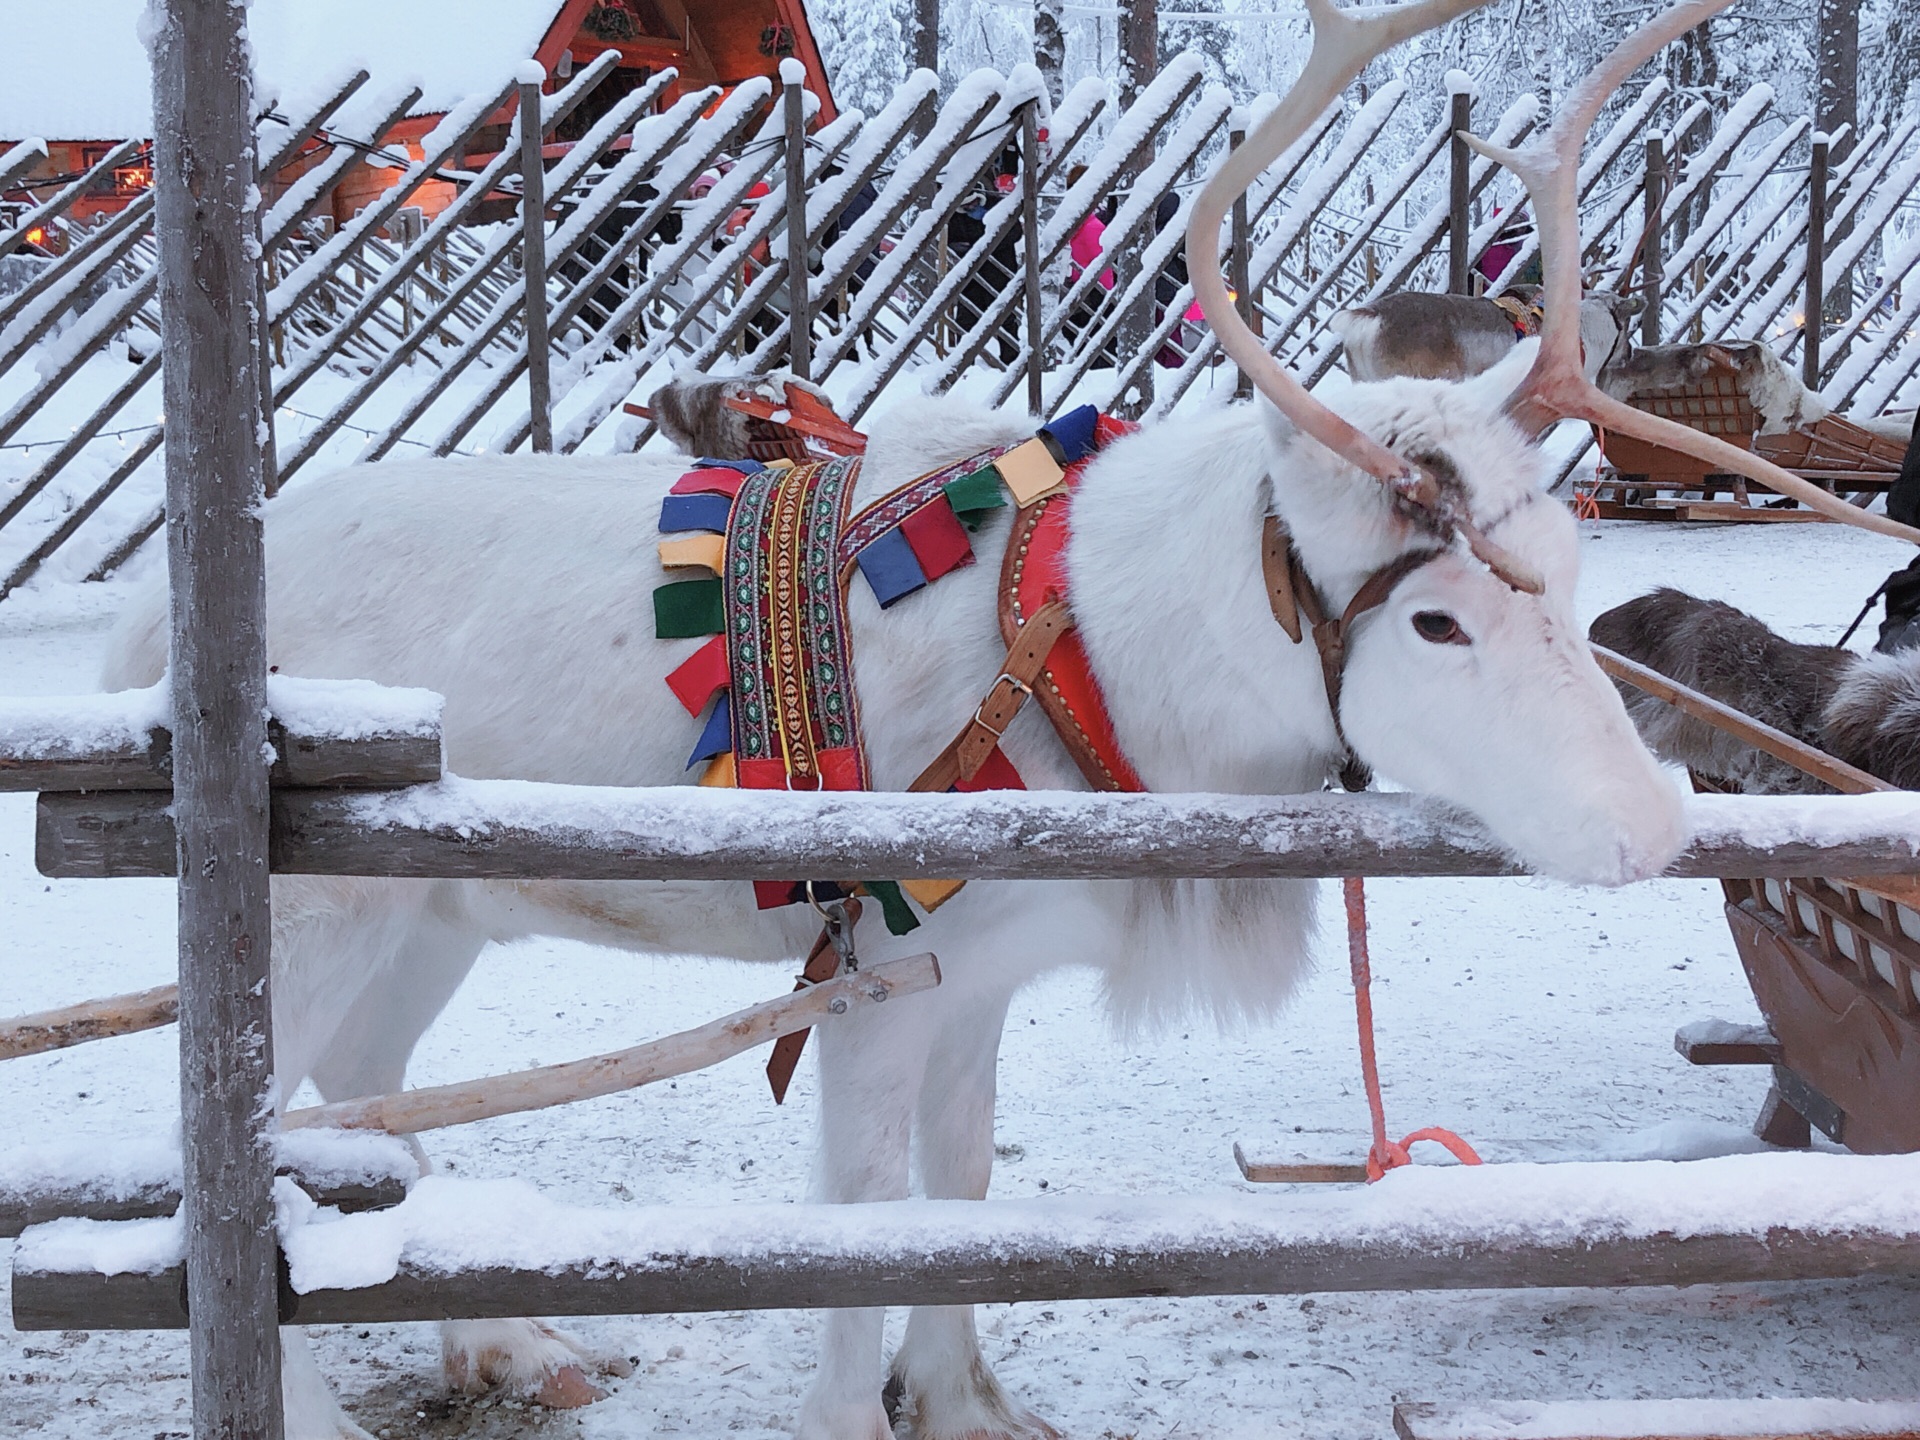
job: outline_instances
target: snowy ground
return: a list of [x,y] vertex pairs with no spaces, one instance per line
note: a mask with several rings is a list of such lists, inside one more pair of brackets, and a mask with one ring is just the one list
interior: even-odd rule
[[[1403,1294],[986,1307],[981,1318],[988,1356],[1005,1382],[1076,1440],[1193,1436],[1358,1440],[1389,1436],[1391,1401],[1793,1395],[1920,1396],[1920,1290],[1890,1282],[1673,1291]],[[1755,1018],[1711,884],[1669,881],[1606,894],[1519,880],[1374,882],[1376,1000],[1390,1127],[1451,1124],[1493,1158],[1697,1154],[1743,1148],[1766,1082],[1761,1071],[1688,1068],[1670,1048],[1676,1026],[1703,1017]],[[1230,1150],[1355,1158],[1365,1135],[1345,967],[1329,963],[1275,1028],[1225,1038],[1201,1028],[1123,1043],[1107,1034],[1086,976],[1052,978],[1015,1001],[1002,1068],[996,1196],[1240,1189]],[[572,1327],[592,1345],[638,1362],[605,1403],[565,1416],[440,1398],[435,1331],[426,1325],[319,1331],[320,1360],[358,1420],[383,1436],[785,1435],[809,1379],[814,1320],[804,1313],[590,1320]],[[430,1148],[454,1175],[526,1175],[567,1202],[603,1205],[793,1199],[803,1192],[810,1150],[811,1070],[783,1110],[768,1102],[757,1054],[653,1090],[442,1133]],[[423,1044],[412,1079],[427,1084],[613,1048],[766,996],[765,970],[697,959],[666,966],[574,944],[539,942],[492,950]],[[1588,526],[1588,614],[1663,581],[1745,605],[1797,639],[1833,639],[1904,547],[1824,525],[1732,528]],[[167,882],[52,882],[32,873],[32,797],[0,795],[0,1015],[162,983],[172,975],[172,895]],[[186,1343],[174,1335],[0,1333],[0,1436],[172,1438],[186,1433]],[[174,1035],[171,1029],[0,1066],[0,1106],[12,1143],[165,1129],[175,1111]],[[57,585],[0,604],[0,691],[54,693],[88,689],[116,589]]]

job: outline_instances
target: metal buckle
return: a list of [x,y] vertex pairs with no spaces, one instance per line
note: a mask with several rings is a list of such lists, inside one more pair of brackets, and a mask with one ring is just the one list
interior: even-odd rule
[[847,912],[846,899],[835,899],[823,903],[815,897],[813,880],[805,881],[805,891],[808,902],[822,918],[823,927],[839,959],[842,974],[856,973],[859,968],[851,920]]
[[986,697],[977,705],[973,718],[973,723],[986,730],[998,740],[1004,737],[1004,726],[996,728],[985,720],[982,713],[985,705],[1002,681],[1009,683],[1014,689],[1029,698],[1033,695],[1032,686],[1007,672],[1003,671],[997,676]]

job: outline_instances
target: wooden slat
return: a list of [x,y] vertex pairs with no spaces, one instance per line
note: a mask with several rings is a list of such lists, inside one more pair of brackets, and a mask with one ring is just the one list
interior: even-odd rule
[[541,1109],[621,1092],[711,1066],[744,1051],[828,1021],[835,1016],[937,987],[941,971],[933,954],[923,954],[849,973],[744,1009],[688,1031],[609,1054],[482,1079],[328,1104],[290,1112],[283,1117],[283,1128],[373,1129],[404,1135]]
[[[66,1218],[112,1221],[160,1218],[175,1214],[182,1200],[178,1180],[155,1178],[121,1187],[67,1186],[21,1191],[0,1184],[0,1239],[13,1239],[32,1226]],[[303,1176],[298,1170],[281,1170],[292,1177],[321,1204],[349,1212],[385,1208],[398,1204],[406,1195],[406,1183],[389,1176],[319,1182]]]
[[1847,794],[1897,791],[1896,787],[1709,696],[1673,680],[1653,669],[1595,644],[1590,648],[1605,673],[1642,691]]
[[[277,721],[270,723],[269,736],[277,757],[269,776],[274,785],[337,789],[384,789],[438,780],[443,770],[440,735],[409,730],[381,732],[352,740],[293,732]],[[143,739],[117,746],[53,757],[0,753],[0,792],[168,790],[172,783],[172,748],[170,731],[157,727]]]
[[[394,1279],[359,1289],[313,1291],[296,1297],[285,1324],[369,1323],[540,1315],[569,1316],[1196,1296],[1558,1287],[1619,1287],[1819,1280],[1920,1272],[1920,1234],[1776,1227],[1765,1234],[1705,1231],[1569,1240],[1524,1238],[1544,1231],[1503,1229],[1495,1236],[1419,1238],[1418,1230],[1304,1241],[1289,1227],[1301,1213],[1324,1217],[1325,1192],[1259,1195],[1261,1221],[1186,1240],[1157,1226],[1124,1233],[1018,1233],[995,1220],[995,1208],[1028,1221],[1029,1202],[984,1202],[968,1207],[979,1219],[962,1227],[937,1203],[931,1215],[914,1205],[784,1207],[770,1234],[766,1207],[755,1207],[737,1223],[754,1227],[750,1244],[722,1209],[706,1215],[699,1245],[682,1251],[666,1240],[648,1241],[644,1262],[585,1261],[522,1269],[503,1264],[456,1270],[418,1268],[404,1259]],[[92,1271],[40,1271],[17,1251],[12,1285],[13,1323],[20,1330],[180,1328],[180,1271],[105,1276]],[[646,1217],[598,1211],[597,1226],[650,1226]],[[1144,1208],[1179,1203],[1143,1199]]]
[[1237,1141],[1232,1153],[1242,1177],[1251,1183],[1364,1184],[1368,1178],[1366,1163],[1263,1161],[1249,1158]]
[[0,1020],[0,1060],[48,1052],[97,1039],[139,1032],[175,1023],[178,1013],[178,986],[165,985],[137,993],[84,1002],[60,1008]]
[[[622,804],[610,813],[606,791],[561,785],[522,786],[510,819],[496,817],[485,800],[435,807],[463,785],[455,780],[421,793],[420,809],[402,791],[367,794],[290,789],[276,791],[270,861],[275,874],[388,875],[402,878],[734,879],[813,875],[1043,879],[1130,878],[1323,878],[1339,876],[1494,876],[1526,873],[1476,822],[1413,796],[1113,797],[1091,807],[1083,797],[1004,792],[964,797],[700,792],[697,826],[689,827],[688,788],[656,787],[619,792]],[[157,877],[173,874],[172,822],[164,792],[42,793],[35,846],[40,873],[55,878]],[[1788,877],[1823,871],[1851,875],[1912,874],[1917,836],[1902,816],[1890,816],[1851,833],[1750,843],[1727,829],[1704,830],[1666,873],[1676,877]],[[532,823],[536,794],[546,805],[545,819]]]
[[1687,1400],[1597,1401],[1455,1405],[1402,1402],[1394,1408],[1394,1428],[1399,1440],[1920,1440],[1920,1401],[1842,1401],[1822,1399],[1691,1399]]
[[1750,1065],[1774,1065],[1782,1062],[1781,1044],[1766,1025],[1732,1025],[1718,1020],[1686,1025],[1676,1032],[1674,1043],[1676,1051],[1691,1064],[1702,1066]]

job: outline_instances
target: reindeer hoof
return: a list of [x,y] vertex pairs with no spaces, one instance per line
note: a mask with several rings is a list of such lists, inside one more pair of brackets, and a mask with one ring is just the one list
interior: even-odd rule
[[608,1392],[593,1384],[579,1366],[567,1365],[550,1374],[532,1396],[535,1403],[550,1409],[571,1409],[582,1408],[605,1398]]

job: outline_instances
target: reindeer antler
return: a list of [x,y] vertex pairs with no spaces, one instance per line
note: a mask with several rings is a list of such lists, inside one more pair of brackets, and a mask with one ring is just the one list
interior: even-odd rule
[[1718,471],[1740,473],[1839,521],[1920,544],[1920,531],[1879,515],[1871,515],[1758,456],[1691,427],[1641,411],[1608,396],[1585,378],[1579,349],[1580,259],[1576,180],[1580,149],[1602,106],[1636,69],[1667,45],[1727,7],[1732,0],[1687,0],[1653,17],[1620,43],[1576,88],[1549,129],[1518,150],[1495,146],[1468,134],[1461,137],[1479,153],[1504,165],[1521,179],[1533,202],[1543,267],[1545,318],[1539,352],[1525,380],[1507,403],[1508,412],[1528,433],[1537,434],[1562,418],[1578,419],[1705,460]]
[[1322,445],[1385,484],[1400,499],[1426,514],[1439,531],[1458,533],[1481,561],[1513,587],[1539,594],[1544,584],[1529,566],[1487,539],[1455,508],[1426,469],[1382,446],[1318,401],[1277,362],[1241,320],[1233,304],[1218,260],[1220,226],[1233,201],[1294,142],[1371,60],[1401,42],[1482,5],[1487,0],[1430,0],[1389,8],[1341,12],[1328,0],[1306,0],[1315,40],[1302,74],[1271,113],[1210,179],[1192,206],[1187,241],[1190,275],[1199,302],[1221,345],[1285,416]]

